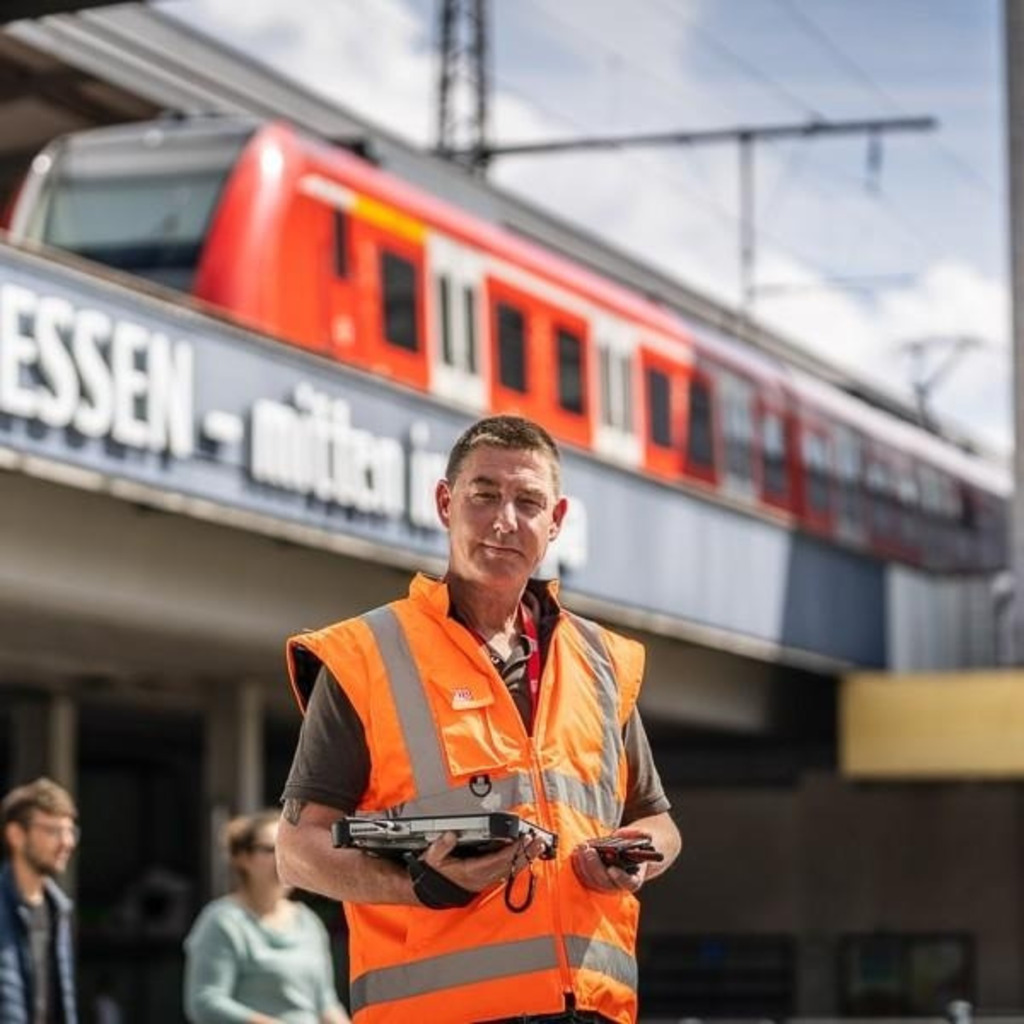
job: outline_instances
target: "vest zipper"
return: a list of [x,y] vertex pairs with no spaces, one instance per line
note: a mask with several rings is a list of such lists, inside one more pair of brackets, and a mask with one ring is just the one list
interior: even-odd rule
[[[546,723],[546,714],[550,700],[550,685],[545,686],[545,678],[550,675],[549,667],[551,663],[562,620],[561,615],[548,643],[548,655],[542,668],[540,685],[533,717],[533,736],[527,735],[531,776],[538,808],[542,812],[539,824],[551,831],[554,824],[554,818],[545,793],[537,755],[537,742]],[[557,870],[548,870],[545,864],[543,881],[547,887],[553,927],[552,935],[555,945],[563,993],[567,999],[573,995],[571,976],[562,915]]]

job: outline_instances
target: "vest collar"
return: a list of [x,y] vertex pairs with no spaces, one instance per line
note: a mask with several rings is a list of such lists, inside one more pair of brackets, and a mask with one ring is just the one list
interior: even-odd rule
[[[427,605],[437,617],[448,618],[451,612],[450,593],[445,580],[418,572],[411,582],[409,593],[410,599]],[[556,610],[561,610],[558,600],[559,580],[540,580],[531,578],[527,584],[527,591],[537,599],[540,609],[552,604]]]

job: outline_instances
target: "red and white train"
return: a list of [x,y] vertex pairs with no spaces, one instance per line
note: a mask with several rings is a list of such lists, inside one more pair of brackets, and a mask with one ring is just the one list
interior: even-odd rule
[[302,135],[286,125],[202,119],[131,125],[67,135],[37,157],[10,214],[11,237],[42,242],[180,288],[251,328],[435,396],[472,413],[517,411],[543,422],[560,441],[669,483],[884,559],[945,571],[990,571],[1006,564],[1006,473],[923,430],[646,299],[633,291],[398,180],[352,152]]

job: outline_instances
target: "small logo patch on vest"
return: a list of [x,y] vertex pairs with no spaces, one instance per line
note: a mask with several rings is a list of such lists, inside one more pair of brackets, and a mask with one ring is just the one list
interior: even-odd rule
[[452,708],[457,709],[468,706],[474,703],[473,693],[469,688],[461,687],[454,690],[452,700]]

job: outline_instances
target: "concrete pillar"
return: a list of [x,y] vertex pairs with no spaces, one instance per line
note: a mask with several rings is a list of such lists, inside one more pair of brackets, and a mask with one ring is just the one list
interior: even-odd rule
[[11,786],[27,782],[42,775],[48,776],[74,794],[77,788],[78,714],[77,703],[71,695],[64,693],[41,693],[21,696],[12,701],[11,712],[12,735],[11,752]]
[[264,695],[258,684],[249,680],[234,684],[225,684],[211,689],[204,720],[204,779],[205,837],[209,854],[204,882],[208,895],[219,895],[227,890],[230,879],[221,840],[224,826],[234,815],[253,812],[262,806],[264,789],[263,738]]

